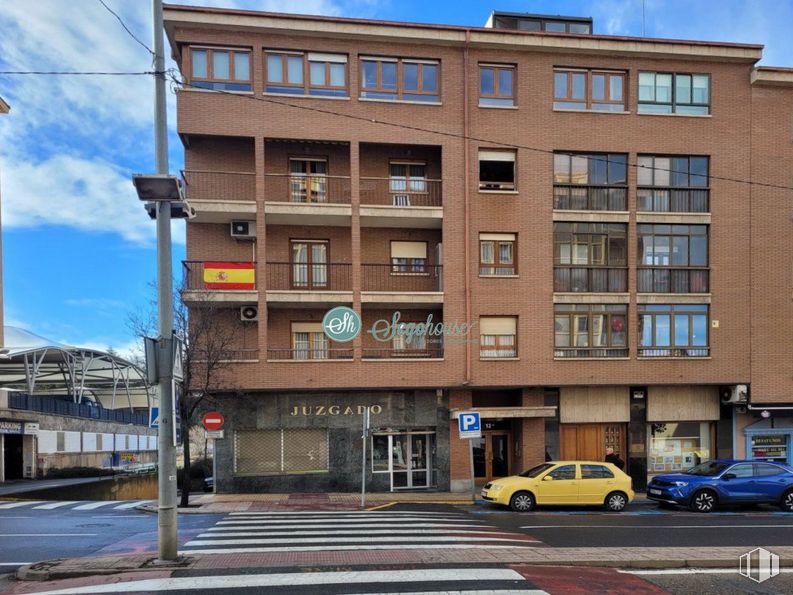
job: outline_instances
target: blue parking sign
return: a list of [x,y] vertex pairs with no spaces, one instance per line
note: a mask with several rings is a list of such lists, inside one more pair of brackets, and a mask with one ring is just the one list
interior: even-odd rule
[[481,417],[479,412],[460,412],[458,415],[458,424],[459,434],[461,438],[477,438],[481,437]]

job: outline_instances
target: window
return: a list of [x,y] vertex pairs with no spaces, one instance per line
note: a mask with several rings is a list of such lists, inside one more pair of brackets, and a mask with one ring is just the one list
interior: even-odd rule
[[639,304],[639,355],[643,357],[701,357],[709,355],[708,340],[708,306],[687,304],[663,305]]
[[547,474],[555,480],[576,480],[576,465],[565,465],[555,469]]
[[627,292],[627,225],[620,223],[579,223],[558,222],[554,224],[554,292]]
[[329,342],[327,337],[324,332],[323,327],[321,322],[293,322],[291,325],[293,359],[299,360],[320,359],[329,359]]
[[480,358],[512,358],[517,357],[517,343],[516,339],[517,317],[480,317]]
[[728,469],[725,473],[731,473],[737,478],[749,478],[754,476],[753,469],[753,465],[748,463],[735,465]]
[[627,211],[627,154],[592,153],[586,154],[556,152],[554,156],[554,209],[567,210]]
[[293,289],[328,289],[328,259],[329,243],[324,240],[292,240],[291,245],[291,261],[292,276],[291,285]]
[[500,29],[509,29],[532,32],[540,31],[566,33],[580,33],[587,34],[591,33],[591,21],[568,21],[550,20],[537,17],[523,18],[510,15],[493,15],[493,28]]
[[439,102],[440,98],[439,70],[440,66],[438,61],[426,60],[374,57],[361,57],[361,88],[360,97],[366,99],[396,100],[426,102]]
[[65,441],[65,432],[61,431],[56,431],[56,452],[66,452]]
[[480,64],[479,70],[480,76],[480,87],[479,104],[486,106],[511,106],[515,105],[514,81],[516,68],[512,65]]
[[637,274],[637,288],[639,292],[674,293],[700,293],[707,292],[709,287],[708,254],[708,227],[704,225],[694,225],[642,224],[637,226],[639,263]]
[[290,201],[298,203],[328,203],[328,190],[327,161],[323,159],[303,158],[289,160],[290,172]]
[[710,113],[710,74],[691,74],[648,72],[640,72],[639,79],[638,113],[670,113],[704,115]]
[[554,326],[555,346],[554,357],[560,358],[569,357],[628,357],[627,336],[627,305],[557,304],[554,307]]
[[[398,323],[398,333],[394,335],[392,342],[393,356],[427,356],[427,338],[426,329],[422,322],[405,322]],[[425,329],[423,333],[417,332],[420,329]]]
[[516,151],[512,150],[488,150],[480,149],[478,154],[479,158],[479,190],[515,190],[516,186],[515,164],[516,158]]
[[242,475],[261,475],[295,473],[316,473],[329,471],[329,448],[328,431],[324,429],[277,429],[273,430],[247,430],[234,432],[234,473]]
[[755,464],[754,467],[755,470],[754,475],[758,477],[766,477],[778,475],[785,473],[784,469],[781,468],[774,465],[766,464]]
[[582,479],[612,479],[614,476],[611,470],[604,466],[600,465],[593,465],[581,464],[581,475]]
[[410,206],[414,199],[424,198],[416,195],[424,195],[428,194],[426,174],[426,164],[415,162],[391,162],[389,183],[393,206]]
[[626,111],[625,88],[626,73],[622,71],[610,71],[567,69],[558,68],[554,70],[554,109],[567,109],[621,112]]
[[427,274],[427,242],[391,241],[391,274]]
[[250,50],[223,48],[190,47],[191,73],[190,82],[193,87],[216,90],[235,91],[251,91],[250,56]]
[[272,50],[266,50],[265,55],[265,91],[271,93],[339,97],[347,97],[347,55],[341,54],[291,52]]
[[494,276],[505,275],[512,275],[516,274],[515,253],[516,234],[484,233],[480,233],[479,237],[480,243],[480,275]]
[[709,158],[705,156],[663,156],[641,155],[637,159],[637,209],[641,211],[662,212],[709,212]]
[[647,423],[648,460],[654,462],[647,472],[656,473],[665,473],[685,471],[686,474],[713,477],[722,472],[725,466],[721,463],[702,463],[711,458],[711,436],[713,428],[710,422],[665,422],[663,423]]

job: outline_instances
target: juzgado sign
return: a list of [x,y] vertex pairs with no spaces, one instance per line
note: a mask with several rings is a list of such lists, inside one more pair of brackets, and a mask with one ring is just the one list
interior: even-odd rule
[[[366,405],[348,406],[343,407],[339,405],[321,406],[307,406],[293,406],[290,411],[289,416],[316,416],[363,415]],[[370,414],[379,415],[382,411],[382,406],[378,405],[373,405],[369,407]]]
[[[425,337],[428,342],[433,338],[466,337],[471,331],[477,322],[433,322],[433,313],[429,313],[425,322],[401,322],[401,315],[400,311],[395,311],[391,319],[378,319],[367,332],[378,342],[390,342],[397,337],[403,337],[406,344],[411,344],[416,337]],[[328,338],[337,342],[350,342],[359,335],[362,328],[362,321],[360,315],[351,308],[343,306],[333,308],[326,313],[323,319],[323,330]]]

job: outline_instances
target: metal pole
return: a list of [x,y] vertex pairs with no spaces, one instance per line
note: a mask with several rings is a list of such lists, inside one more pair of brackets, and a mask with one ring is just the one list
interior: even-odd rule
[[366,466],[366,445],[369,423],[369,408],[367,405],[364,410],[363,415],[362,452],[362,464],[361,487],[361,508],[365,508],[365,488]]
[[[157,249],[159,341],[159,379],[160,413],[158,448],[158,511],[159,563],[177,560],[176,462],[174,441],[174,407],[172,391],[173,356],[172,351],[173,316],[171,232],[171,204],[167,201],[157,201]],[[165,65],[163,35],[163,15],[162,0],[152,0],[155,85],[155,125],[154,129],[156,174],[169,174],[168,155]]]
[[473,439],[469,438],[468,440],[469,446],[470,471],[471,477],[471,483],[472,497],[474,502],[476,501],[476,497],[477,493],[475,479],[474,461],[473,448]]

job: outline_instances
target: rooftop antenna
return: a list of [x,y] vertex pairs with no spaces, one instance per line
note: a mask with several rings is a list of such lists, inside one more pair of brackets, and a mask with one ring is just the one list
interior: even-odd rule
[[642,0],[642,37],[645,37],[645,0]]

